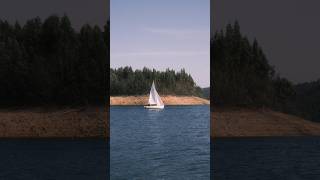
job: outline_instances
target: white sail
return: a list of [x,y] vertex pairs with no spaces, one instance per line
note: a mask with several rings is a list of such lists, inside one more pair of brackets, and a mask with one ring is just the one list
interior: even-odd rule
[[154,82],[153,81],[151,88],[149,98],[149,102],[148,100],[149,105],[153,105],[162,106],[163,104],[163,102],[160,97],[156,90]]

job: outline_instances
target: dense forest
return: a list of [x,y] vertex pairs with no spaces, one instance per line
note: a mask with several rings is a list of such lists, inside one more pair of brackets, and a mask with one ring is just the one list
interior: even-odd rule
[[190,74],[186,73],[184,69],[177,72],[173,70],[168,69],[165,71],[157,71],[154,69],[143,68],[142,70],[137,70],[133,71],[131,67],[125,67],[121,68],[115,69],[110,69],[110,96],[127,95],[145,95],[149,93],[152,82],[154,79],[156,86],[157,90],[160,94],[171,95],[188,95],[201,96],[202,92],[201,88],[197,86]]
[[287,109],[288,112],[294,114],[304,117],[311,120],[320,122],[320,78],[319,80],[312,82],[303,83],[295,85],[294,87],[296,94],[296,96],[295,96],[289,100],[288,105],[290,105]]
[[109,22],[106,23],[103,29],[98,26],[83,25],[79,31],[73,28],[69,19],[66,15],[61,17],[54,15],[47,18],[43,21],[38,17],[28,20],[23,26],[17,22],[11,25],[8,21],[0,20],[0,105],[3,106],[24,106],[48,104],[63,104],[67,105],[88,104],[100,104],[106,102],[107,88],[109,78],[107,78],[109,68]]
[[251,43],[247,37],[241,34],[239,22],[235,22],[234,25],[230,24],[223,30],[216,32],[211,40],[211,92],[212,102],[217,105],[224,106],[268,107],[277,110],[301,116],[308,119],[320,121],[319,116],[320,108],[320,81],[295,85],[285,78],[278,76],[273,68],[269,63],[261,47],[255,38]]
[[212,79],[211,77],[212,83],[211,93],[215,104],[226,105],[266,106],[282,106],[288,98],[294,94],[294,90],[292,84],[287,80],[276,75],[274,68],[270,65],[257,40],[255,40],[251,43],[246,36],[241,35],[239,23],[235,21],[234,25],[228,24],[225,31],[216,32],[212,40],[211,53],[212,60],[211,65]]

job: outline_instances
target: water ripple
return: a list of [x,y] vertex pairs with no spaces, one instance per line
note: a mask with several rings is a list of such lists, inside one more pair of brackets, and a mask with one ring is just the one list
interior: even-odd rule
[[163,111],[151,111],[138,106],[131,107],[111,107],[110,111],[111,127],[110,156],[111,160],[111,179],[208,179],[210,174],[210,150],[209,127],[209,106],[167,106]]

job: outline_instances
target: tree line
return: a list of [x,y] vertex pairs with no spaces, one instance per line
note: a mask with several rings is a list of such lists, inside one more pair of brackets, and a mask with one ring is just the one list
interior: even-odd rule
[[303,117],[310,120],[320,122],[320,79],[316,81],[301,83],[294,86],[295,91],[296,95],[288,101],[288,105],[289,105],[286,110],[290,113]]
[[65,15],[61,17],[54,15],[47,18],[43,21],[38,17],[28,20],[23,26],[17,22],[12,24],[4,20],[0,20],[0,105],[5,106],[41,105],[42,104],[64,104],[68,105],[79,104],[96,104],[105,103],[106,99],[109,80],[107,71],[109,66],[109,23],[108,21],[102,29],[98,25],[92,26],[88,24],[83,25],[78,31],[73,28],[69,18]]
[[239,24],[237,21],[233,24],[228,24],[225,29],[216,32],[211,40],[211,91],[212,103],[221,106],[235,106],[258,107],[267,107],[276,110],[300,116],[310,120],[320,121],[320,99],[320,81],[299,84],[295,85],[287,79],[276,74],[274,67],[269,64],[268,60],[261,47],[255,38],[251,43],[248,38],[241,33]]
[[145,67],[141,70],[134,70],[130,66],[117,68],[116,69],[110,68],[110,96],[131,95],[145,95],[149,93],[151,86],[152,82],[155,81],[156,88],[160,95],[188,95],[201,96],[202,92],[201,88],[197,86],[190,74],[186,73],[184,69],[176,72],[175,70],[167,69],[164,71],[158,71],[154,69],[150,69]]
[[245,36],[241,34],[239,24],[237,21],[233,24],[228,24],[225,29],[215,33],[213,38],[211,41],[211,70],[212,74],[211,78],[212,84],[211,92],[213,96],[213,103],[222,105],[259,106],[271,106],[280,108],[284,105],[287,99],[294,95],[294,90],[291,82],[275,74],[275,70],[269,63],[261,47],[256,39],[252,42]]

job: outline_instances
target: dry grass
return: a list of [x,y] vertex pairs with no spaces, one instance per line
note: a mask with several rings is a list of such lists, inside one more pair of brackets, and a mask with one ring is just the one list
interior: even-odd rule
[[22,138],[26,137],[30,138],[45,137],[51,138],[60,137],[72,137],[76,138],[93,137],[109,137],[109,122],[107,119],[107,111],[106,107],[87,107],[85,108],[79,108],[73,109],[69,108],[59,109],[51,108],[47,109],[43,108],[21,109],[15,110],[0,110],[0,137],[17,138]]
[[270,136],[320,136],[320,123],[311,122],[295,116],[273,111],[269,110],[259,109],[218,109],[220,108],[214,110],[211,114],[211,137],[227,137]]
[[[173,96],[167,95],[169,96],[161,96],[161,98],[165,105],[207,105],[211,103],[207,100],[199,97],[191,96]],[[117,96],[113,97],[110,97],[110,105],[144,105],[148,103],[148,96]]]

